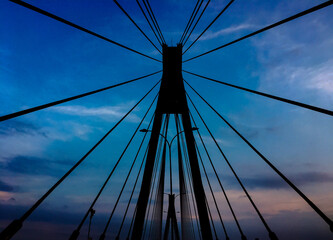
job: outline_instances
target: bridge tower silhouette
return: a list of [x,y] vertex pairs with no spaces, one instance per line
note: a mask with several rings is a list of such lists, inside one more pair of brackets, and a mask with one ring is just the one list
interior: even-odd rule
[[[203,117],[185,88],[190,89],[250,148],[286,183],[314,210],[333,233],[333,221],[314,203],[242,134],[195,89],[182,76],[182,72],[222,85],[324,114],[333,117],[333,111],[246,88],[200,75],[183,69],[181,64],[219,50],[273,28],[329,6],[333,4],[332,0],[324,2],[318,5],[253,32],[221,46],[183,61],[183,56],[227,9],[236,0],[231,0],[205,29],[185,50],[183,49],[210,2],[208,0],[199,14],[204,1],[198,0],[181,38],[176,46],[168,46],[148,0],[143,0],[141,4],[137,1],[139,7],[162,49],[162,52],[143,31],[118,2],[114,0],[117,5],[162,56],[162,61],[135,50],[37,7],[20,0],[9,0],[20,5],[127,50],[163,64],[163,70],[110,86],[9,114],[0,117],[0,122],[8,120],[91,95],[134,82],[163,72],[162,79],[158,82],[92,147],[43,195],[19,218],[12,221],[0,234],[0,240],[11,239],[23,227],[23,223],[64,180],[78,167],[149,94],[160,84],[158,93],[144,115],[128,143],[78,225],[68,238],[72,240],[78,239],[82,228],[90,214],[90,221],[95,212],[94,207],[113,174],[131,142],[138,131],[145,132],[143,139],[104,229],[100,236],[100,240],[106,239],[106,234],[128,179],[132,172],[133,167],[147,135],[150,134],[149,142],[132,190],[120,227],[115,239],[119,239],[137,183],[141,186],[126,239],[140,240],[146,238],[148,233],[148,239],[194,239],[198,238],[206,240],[215,239],[229,239],[228,233],[204,163],[197,144],[201,143],[227,204],[242,240],[247,238],[232,206],[231,201],[224,187],[190,109],[189,104],[203,124],[222,157],[234,176],[267,232],[270,240],[275,240],[279,238],[270,227],[224,152]],[[175,193],[173,189],[172,165],[171,152],[171,145],[175,139],[177,143],[177,161],[179,192]],[[224,237],[218,235],[207,198],[208,192],[210,193],[218,216],[218,222],[223,230]],[[157,98],[156,108],[147,128],[139,130]],[[173,118],[177,134],[168,142],[168,129]],[[165,191],[166,163],[169,163],[169,180],[170,192]],[[180,204],[180,222],[177,218],[175,201],[178,196]],[[168,205],[166,221],[163,221],[163,205]],[[208,188],[206,192],[203,183],[203,178],[207,180]],[[168,202],[164,203],[164,194],[168,194]],[[143,169],[142,182],[137,181]],[[169,161],[165,158],[169,147]],[[150,221],[150,229],[147,230],[147,221]],[[153,204],[153,213],[148,213]],[[153,195],[156,182],[155,197]]]
[[[195,143],[191,123],[182,74],[182,45],[180,44],[176,47],[170,47],[163,45],[163,73],[159,95],[157,103],[151,137],[149,143],[149,148],[140,193],[137,204],[137,210],[133,230],[132,238],[141,239],[148,200],[150,193],[150,189],[152,178],[153,169],[156,161],[156,154],[159,136],[161,130],[163,114],[174,114],[179,115],[182,121],[186,140],[187,150],[190,162],[190,166],[193,186],[198,211],[201,230],[203,239],[212,239],[208,214],[205,201],[206,201],[205,193],[202,182],[200,173],[199,164],[195,147]],[[172,209],[169,215],[175,216],[174,211],[174,205],[172,205]],[[174,199],[171,187],[170,199]],[[163,186],[160,194],[164,194]],[[157,234],[161,237],[161,231]],[[170,183],[172,186],[172,178]]]

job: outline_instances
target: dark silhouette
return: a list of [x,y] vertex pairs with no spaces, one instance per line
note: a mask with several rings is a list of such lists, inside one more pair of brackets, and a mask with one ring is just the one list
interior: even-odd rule
[[[108,228],[134,166],[148,132],[151,132],[149,143],[140,166],[116,239],[119,239],[140,174],[143,168],[143,175],[138,198],[127,237],[134,240],[141,239],[148,232],[148,237],[155,239],[168,239],[169,233],[172,239],[190,239],[195,238],[195,230],[202,239],[211,240],[218,237],[214,220],[211,211],[211,207],[215,207],[226,239],[230,239],[219,209],[218,203],[193,133],[194,129],[197,132],[221,189],[237,226],[242,240],[247,240],[246,236],[242,229],[223,186],[221,180],[190,111],[187,100],[189,100],[233,174],[266,229],[271,240],[278,240],[277,236],[271,229],[232,166],[223,150],[206,123],[201,113],[185,90],[184,82],[265,162],[296,192],[300,195],[329,226],[333,233],[333,221],[327,216],[232,125],[195,89],[183,79],[182,71],[217,83],[315,111],[332,116],[332,111],[245,88],[196,74],[182,69],[182,63],[195,59],[243,40],[333,4],[332,0],[325,2],[237,39],[233,41],[201,54],[183,61],[182,57],[230,6],[235,0],[229,1],[216,17],[192,43],[185,51],[182,50],[210,2],[209,0],[199,15],[203,1],[198,0],[177,46],[173,47],[167,45],[156,17],[148,0],[143,0],[142,4],[136,0],[139,7],[161,47],[162,52],[143,31],[123,7],[115,0],[113,1],[127,17],[162,56],[163,62],[64,19],[20,0],[9,0],[20,5],[120,47],[155,61],[163,63],[163,71],[162,80],[158,82],[78,161],[29,209],[19,218],[11,222],[0,234],[0,240],[11,239],[22,227],[24,222],[57,187],[80,165],[133,110],[161,83],[159,92],[151,103],[125,148],[78,225],[69,238],[73,240],[79,237],[81,229],[89,216],[88,239],[92,239],[90,235],[91,223],[95,213],[94,206],[141,126],[157,98],[156,108],[147,129],[139,130],[145,134],[122,187],[103,232],[100,236],[100,240],[105,239]],[[55,101],[0,117],[0,122],[67,102],[123,85],[157,74],[159,71],[121,83],[60,100]],[[165,189],[166,155],[167,143],[169,147],[170,191],[168,195],[168,208],[164,235],[162,231],[163,209]],[[177,137],[179,194],[174,194],[173,186],[171,150],[171,143]],[[214,206],[209,205],[204,189],[199,164],[199,159],[214,202]],[[169,144],[167,137],[170,115],[174,115],[177,134]],[[181,229],[178,226],[175,203],[177,195],[180,199]],[[156,189],[155,203],[152,203],[155,181],[158,177]],[[151,205],[154,205],[151,216],[149,231],[148,226]],[[196,224],[196,230],[194,220],[191,216],[195,216]],[[162,151],[161,164],[159,161]],[[190,203],[192,199],[192,208]]]
[[163,75],[161,83],[159,98],[157,103],[151,137],[149,143],[149,148],[142,183],[137,205],[137,209],[133,229],[132,239],[141,239],[150,190],[153,168],[155,164],[156,155],[158,140],[161,128],[163,114],[179,114],[182,120],[185,134],[187,149],[189,157],[193,187],[199,218],[200,225],[203,238],[208,240],[212,238],[212,234],[210,229],[209,218],[206,206],[204,189],[202,184],[198,161],[189,113],[187,103],[182,75],[182,45],[179,44],[177,47],[169,47],[163,44]]

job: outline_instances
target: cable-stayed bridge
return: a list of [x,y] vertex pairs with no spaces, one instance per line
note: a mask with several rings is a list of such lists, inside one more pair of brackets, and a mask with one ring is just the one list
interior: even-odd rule
[[[5,115],[0,117],[0,121],[3,122],[52,107],[123,86],[133,86],[140,83],[144,79],[162,74],[161,78],[134,104],[130,110],[78,159],[58,181],[53,185],[30,207],[20,216],[13,217],[13,221],[1,232],[0,239],[15,239],[15,235],[23,228],[26,221],[60,185],[66,184],[66,180],[108,137],[112,137],[112,133],[140,106],[147,97],[153,95],[153,100],[146,106],[146,111],[103,183],[98,189],[85,213],[67,239],[87,238],[87,232],[82,230],[88,227],[88,239],[94,216],[98,214],[95,209],[106,187],[113,184],[113,177],[135,137],[140,135],[142,139],[131,162],[123,177],[119,193],[115,193],[115,201],[98,239],[108,239],[110,229],[116,233],[113,239],[230,239],[228,228],[221,207],[222,198],[217,196],[215,188],[221,193],[225,206],[235,224],[240,239],[248,239],[244,224],[240,220],[233,202],[224,183],[223,175],[215,161],[224,161],[231,174],[243,192],[244,196],[262,224],[268,239],[280,239],[274,228],[254,199],[225,150],[223,145],[208,124],[203,111],[199,110],[199,104],[211,111],[247,146],[260,158],[262,162],[306,203],[323,223],[327,226],[327,231],[333,231],[333,223],[330,216],[309,197],[272,161],[231,121],[216,108],[219,103],[208,101],[206,97],[188,81],[183,78],[183,72],[189,78],[194,76],[216,83],[216,87],[225,87],[260,96],[264,99],[270,99],[330,117],[333,117],[333,111],[323,108],[248,88],[199,74],[196,70],[188,71],[182,67],[185,63],[223,49],[257,35],[295,20],[330,7],[333,1],[327,1],[263,27],[239,38],[189,58],[185,55],[192,47],[233,4],[235,0],[228,1],[206,28],[191,42],[191,36],[205,12],[211,1],[197,0],[183,33],[175,46],[170,46],[165,38],[149,1],[145,0],[135,2],[142,13],[155,38],[150,38],[119,2],[114,0],[115,4],[161,56],[161,60],[122,44],[29,3],[18,0],[9,0],[12,2],[40,14],[78,30],[148,59],[162,64],[161,70],[123,82]],[[112,221],[122,199],[125,189],[130,189],[119,225],[113,226]],[[216,152],[212,154],[207,144],[208,140],[216,146]],[[203,128],[208,133],[209,139],[201,134]],[[135,181],[131,184],[127,181],[134,176]],[[197,103],[192,96],[201,101]],[[212,170],[210,175],[208,168]]]

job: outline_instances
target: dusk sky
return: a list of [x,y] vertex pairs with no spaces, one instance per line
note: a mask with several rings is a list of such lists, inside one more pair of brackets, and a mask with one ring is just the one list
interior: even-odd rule
[[[124,49],[6,0],[0,0],[0,116],[126,81],[161,70],[162,64]],[[161,79],[162,72],[142,80],[0,123],[0,231],[30,208],[42,195],[110,129]],[[250,38],[183,64],[183,69],[208,77],[323,108],[333,111],[333,6],[329,6]],[[329,217],[333,219],[333,117],[221,85],[183,72],[183,77],[220,113]],[[327,240],[333,238],[328,225],[186,85],[186,90],[193,100],[269,225],[280,239]],[[77,226],[112,168],[115,164],[158,91],[159,85],[108,137],[40,206],[25,222],[22,229],[13,239],[66,239]],[[186,60],[326,1],[318,0],[250,0],[236,0],[227,10],[182,58]],[[162,56],[144,37],[112,0],[27,0],[26,2],[152,57],[162,60]],[[189,103],[191,112],[205,141],[247,238],[268,239],[268,234],[193,108]],[[138,132],[95,207],[96,211],[92,226],[92,236],[97,239],[104,227],[144,134]],[[176,46],[197,1],[192,0],[151,0],[150,2],[168,45]],[[207,158],[203,153],[203,158],[231,240],[241,238]],[[107,237],[115,237],[144,154],[142,149],[107,233]],[[190,44],[229,2],[225,0],[212,0],[185,47]],[[159,48],[158,43],[134,0],[118,0],[124,8]],[[137,187],[121,237],[125,239],[138,195]],[[224,239],[218,216],[212,206],[212,213],[220,239]],[[155,107],[155,103],[143,123],[141,128],[147,128]],[[174,143],[171,152],[174,165],[176,165],[177,148]],[[170,140],[177,133],[173,123],[167,135]],[[80,234],[81,239],[87,239],[87,220]],[[213,206],[207,183],[203,178],[209,204]],[[165,192],[169,192],[169,183],[166,179]],[[173,168],[175,183],[177,169]],[[176,193],[180,190],[175,186]]]

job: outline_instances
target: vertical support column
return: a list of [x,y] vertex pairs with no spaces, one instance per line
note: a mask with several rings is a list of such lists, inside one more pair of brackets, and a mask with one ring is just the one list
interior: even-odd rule
[[[161,239],[162,229],[163,211],[164,189],[165,176],[166,154],[167,146],[167,141],[164,141],[163,151],[162,155],[160,171],[158,183],[157,193],[154,205],[154,209],[151,221],[154,222],[154,223],[151,229],[151,233],[149,233],[149,239],[151,235],[153,240],[154,239]],[[169,116],[167,115],[165,118],[165,130],[163,129],[162,131],[167,131],[168,127]],[[151,191],[153,191],[152,188]]]
[[182,151],[180,143],[180,138],[179,133],[180,135],[179,127],[180,121],[178,117],[178,114],[175,115],[175,120],[177,132],[177,136],[178,162],[179,187],[180,208],[181,218],[181,231],[182,239],[195,239],[194,230],[192,227],[192,231],[190,231],[191,225],[193,228],[192,217],[190,214],[192,212],[190,211],[189,196],[187,190],[185,178],[184,173],[183,160],[182,155]]
[[153,169],[156,161],[155,161],[159,135],[161,129],[162,119],[162,114],[157,108],[155,115],[151,136],[149,143],[149,148],[145,165],[144,175],[143,176],[141,188],[137,204],[137,209],[133,229],[131,240],[140,240],[142,236],[143,228],[145,220],[145,216],[148,202],[149,198],[151,183],[153,173]]
[[192,180],[194,193],[197,206],[198,213],[202,236],[204,240],[209,240],[213,239],[210,226],[208,214],[206,205],[205,200],[206,199],[201,177],[195,145],[194,138],[191,125],[190,118],[188,111],[187,111],[182,114],[182,119],[184,130],[186,142],[188,153],[192,176]]

